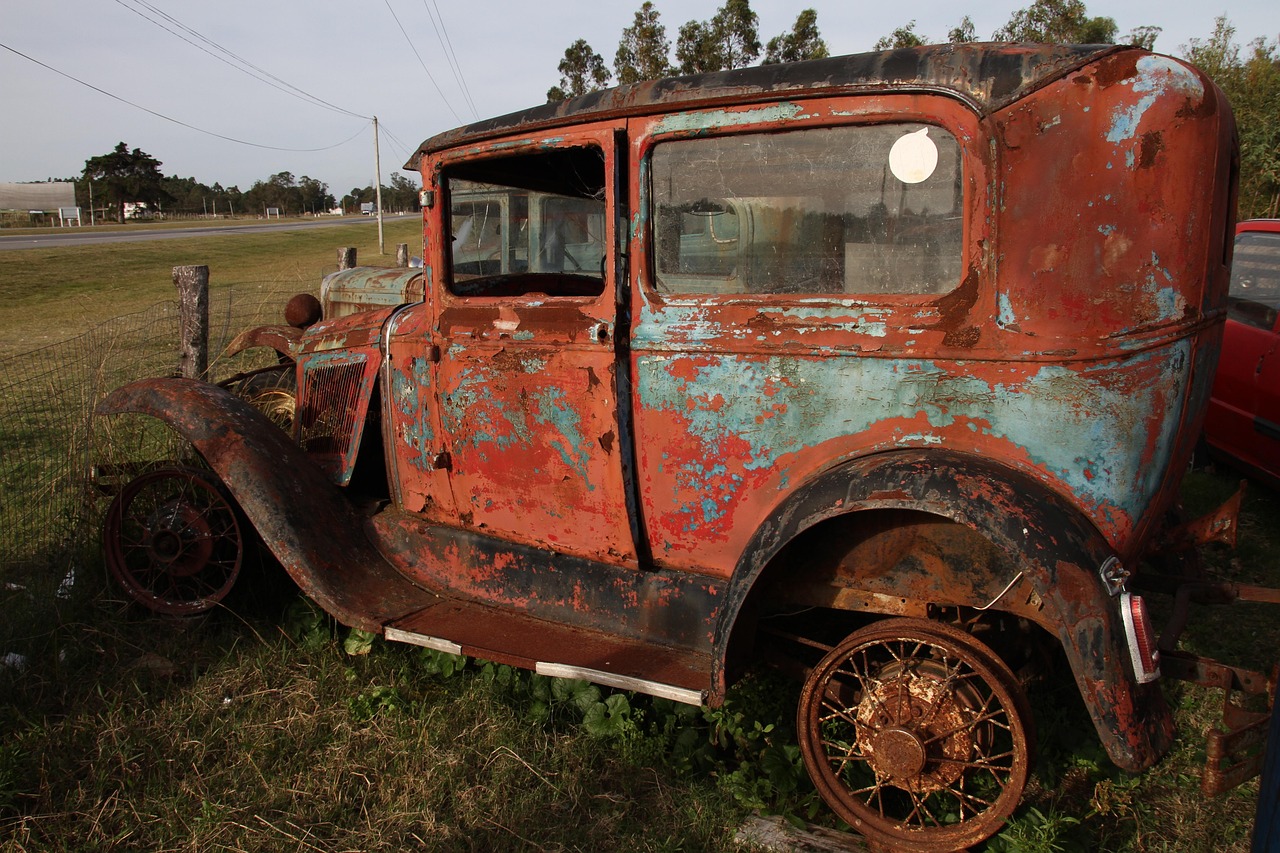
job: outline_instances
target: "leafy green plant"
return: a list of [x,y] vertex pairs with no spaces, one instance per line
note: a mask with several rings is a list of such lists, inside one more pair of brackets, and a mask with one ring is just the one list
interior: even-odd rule
[[300,595],[293,600],[286,610],[283,623],[283,628],[286,634],[303,648],[316,649],[324,647],[333,640],[335,625],[332,619],[311,600]]
[[358,723],[364,723],[381,714],[405,709],[409,704],[397,687],[382,685],[362,692],[348,700],[348,706],[353,720]]
[[1085,853],[1089,848],[1070,836],[1082,821],[1077,818],[1051,811],[1047,815],[1034,807],[1029,807],[1023,814],[1011,820],[1000,834],[988,842],[987,848],[990,853],[1078,853]]
[[444,679],[448,679],[463,672],[468,667],[469,659],[463,656],[428,648],[420,648],[417,652],[418,669],[423,674]]
[[352,628],[343,641],[343,650],[347,655],[356,656],[369,654],[373,648],[375,641],[379,638],[379,634]]

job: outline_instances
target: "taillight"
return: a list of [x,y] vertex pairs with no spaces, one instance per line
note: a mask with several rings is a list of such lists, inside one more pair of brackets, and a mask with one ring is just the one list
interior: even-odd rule
[[1155,632],[1143,597],[1124,592],[1118,596],[1131,660],[1136,678],[1139,683],[1149,683],[1160,676],[1160,659]]

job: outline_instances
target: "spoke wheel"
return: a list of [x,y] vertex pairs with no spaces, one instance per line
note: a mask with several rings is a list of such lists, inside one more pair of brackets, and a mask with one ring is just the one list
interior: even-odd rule
[[228,594],[241,569],[244,547],[241,527],[233,506],[209,474],[190,468],[167,468],[146,473],[127,484],[113,500],[106,513],[103,538],[105,557],[109,570],[131,597],[153,611],[174,615],[191,615],[211,609]]
[[830,807],[859,832],[896,850],[939,851],[968,847],[993,835],[1018,805],[1027,779],[1033,742],[1027,700],[1011,671],[991,649],[959,629],[925,620],[890,618],[851,634],[823,658],[806,681],[799,704],[798,729],[803,758],[818,790]]

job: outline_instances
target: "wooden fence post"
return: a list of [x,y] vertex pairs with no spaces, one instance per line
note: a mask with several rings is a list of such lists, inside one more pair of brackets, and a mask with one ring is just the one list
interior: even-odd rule
[[345,270],[354,268],[356,264],[357,251],[355,247],[346,247],[338,249],[338,266],[339,270]]
[[178,291],[180,319],[179,372],[182,377],[203,380],[207,379],[208,368],[209,316],[209,266],[177,266],[172,269],[173,282]]
[[408,244],[402,243],[397,244],[396,255],[396,266],[399,268],[407,268],[409,265],[409,257]]

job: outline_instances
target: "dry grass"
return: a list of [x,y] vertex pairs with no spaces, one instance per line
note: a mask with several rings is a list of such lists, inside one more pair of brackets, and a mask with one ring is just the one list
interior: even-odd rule
[[[334,642],[296,641],[275,630],[270,621],[239,621],[224,613],[195,624],[117,619],[113,634],[82,623],[62,628],[62,643],[85,669],[77,687],[62,681],[68,673],[28,679],[44,681],[42,722],[7,733],[20,773],[16,814],[0,818],[0,848],[15,850],[80,849],[207,850],[728,850],[739,815],[706,781],[677,780],[662,765],[639,765],[582,734],[528,722],[519,705],[475,676],[442,681],[423,671],[417,649],[379,647],[369,657],[347,658]],[[89,604],[101,619],[110,610]]]
[[[328,630],[285,633],[283,610],[291,592],[250,585],[229,608],[184,623],[147,618],[126,607],[93,553],[75,553],[40,570],[0,578],[0,656],[21,655],[22,666],[0,664],[0,850],[582,850],[730,850],[744,810],[734,803],[724,775],[676,773],[657,740],[598,741],[568,720],[532,718],[522,702],[470,672],[442,680],[418,650],[377,644],[369,656],[348,657]],[[1132,778],[1111,768],[1069,680],[1036,695],[1041,749],[1033,786],[1011,826],[988,850],[1247,851],[1258,783],[1209,801],[1197,792],[1205,730],[1219,720],[1220,693],[1167,682],[1181,732],[1174,750],[1155,770]],[[80,323],[170,296],[169,267],[207,261],[218,281],[262,281],[264,294],[292,281],[312,290],[341,245],[358,244],[364,261],[375,251],[339,229],[323,229],[302,245],[289,235],[211,238],[185,250],[175,242],[140,245],[124,258],[83,248],[59,257],[5,253],[0,275],[0,352],[36,323],[78,331]],[[1243,606],[1198,612],[1187,640],[1194,651],[1259,668],[1270,666],[1280,645],[1280,624],[1267,607]],[[1255,486],[1248,501],[1240,550],[1213,558],[1214,571],[1227,579],[1280,587],[1280,496]],[[1237,478],[1220,471],[1192,475],[1186,493],[1194,511],[1217,505]],[[407,233],[387,242],[413,242]]]
[[209,265],[213,293],[231,283],[253,283],[271,294],[283,289],[315,292],[323,275],[336,269],[338,248],[354,245],[361,263],[392,266],[396,243],[407,243],[413,255],[421,252],[421,224],[416,218],[387,222],[383,232],[388,255],[378,255],[376,224],[367,219],[355,224],[311,228],[292,232],[247,234],[68,247],[0,251],[0,357],[41,347],[73,336],[112,317],[139,311],[157,302],[175,299],[171,268],[183,265]]

